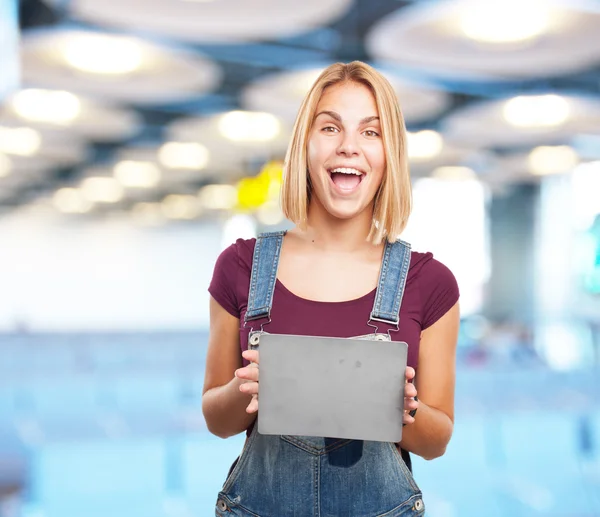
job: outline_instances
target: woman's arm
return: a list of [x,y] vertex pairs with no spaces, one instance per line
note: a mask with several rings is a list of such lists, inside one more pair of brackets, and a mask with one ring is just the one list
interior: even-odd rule
[[210,330],[202,402],[202,409],[209,431],[217,436],[224,438],[238,434],[247,429],[256,418],[256,413],[250,414],[245,411],[253,396],[240,391],[240,385],[247,382],[234,376],[236,370],[242,366],[239,338],[239,320],[227,312],[212,296],[210,302]]
[[456,348],[460,318],[458,301],[447,313],[431,326],[422,332],[419,351],[418,373],[416,381],[419,402],[418,409],[412,424],[406,426],[403,431],[402,448],[429,460],[443,455],[453,432]]

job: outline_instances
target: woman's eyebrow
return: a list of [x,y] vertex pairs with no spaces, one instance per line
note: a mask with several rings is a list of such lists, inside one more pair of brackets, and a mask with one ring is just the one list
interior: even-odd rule
[[320,111],[315,117],[315,119],[319,117],[321,115],[326,115],[341,123],[343,121],[342,120],[341,116],[337,113],[333,111]]
[[366,117],[361,120],[359,124],[360,125],[367,124],[374,121],[378,121],[381,119],[377,116],[369,116],[371,117]]
[[[327,115],[342,124],[342,118],[337,112],[325,110],[318,113],[315,117],[315,119],[321,115]],[[366,124],[377,120],[378,121],[380,120],[378,116],[368,116],[359,121],[359,125]]]

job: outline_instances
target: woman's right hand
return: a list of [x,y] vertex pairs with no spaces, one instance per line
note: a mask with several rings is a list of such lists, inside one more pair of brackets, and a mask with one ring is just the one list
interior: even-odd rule
[[259,354],[258,350],[247,350],[242,352],[242,357],[251,363],[248,366],[235,370],[235,376],[244,381],[239,388],[240,392],[252,395],[252,399],[246,409],[246,413],[254,413],[258,411],[258,389],[259,371],[258,367],[259,361]]

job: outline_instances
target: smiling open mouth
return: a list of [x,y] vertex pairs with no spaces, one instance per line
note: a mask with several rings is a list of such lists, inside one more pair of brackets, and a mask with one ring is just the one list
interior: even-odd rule
[[351,191],[357,188],[363,179],[364,173],[356,169],[352,168],[341,167],[328,170],[333,183],[342,191]]

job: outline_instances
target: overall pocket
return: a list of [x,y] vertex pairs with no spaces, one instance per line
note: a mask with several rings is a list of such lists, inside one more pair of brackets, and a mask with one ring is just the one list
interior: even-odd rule
[[227,477],[222,488],[222,492],[226,493],[229,491],[247,462],[248,458],[251,453],[251,449],[257,433],[257,426],[255,422],[254,427],[249,437],[247,438],[241,453],[239,457],[234,462],[231,467]]
[[425,511],[425,507],[421,493],[416,494],[407,501],[395,508],[383,514],[376,515],[376,517],[420,517],[424,515]]
[[392,453],[398,464],[402,472],[414,491],[420,493],[421,491],[416,482],[411,471],[410,471],[395,443],[388,443]]
[[215,508],[215,516],[218,517],[261,517],[260,516],[237,504],[223,493],[220,493]]
[[323,455],[344,446],[349,443],[355,441],[349,439],[327,438],[306,436],[282,435],[280,439],[312,455]]

